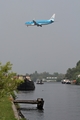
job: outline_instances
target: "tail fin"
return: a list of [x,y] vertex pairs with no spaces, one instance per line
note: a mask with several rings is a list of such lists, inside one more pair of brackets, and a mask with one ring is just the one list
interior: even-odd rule
[[55,19],[55,14],[53,14],[53,16],[49,19]]

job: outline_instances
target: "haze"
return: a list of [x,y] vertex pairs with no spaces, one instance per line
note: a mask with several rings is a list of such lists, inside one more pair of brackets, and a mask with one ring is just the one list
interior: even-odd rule
[[[32,73],[36,71],[39,73],[46,71],[47,72],[52,73],[56,72],[61,73],[66,73],[67,68],[72,68],[76,66],[76,64],[80,59],[80,0],[52,0],[45,1],[41,0],[13,0],[0,0],[0,61],[4,64],[9,61],[13,64],[13,71],[17,72],[19,74]],[[30,21],[34,19],[36,20],[45,19],[49,19],[53,14],[54,12],[56,15],[55,21],[53,24],[41,27],[35,27],[37,26],[31,27],[26,27],[25,24],[26,21]]]

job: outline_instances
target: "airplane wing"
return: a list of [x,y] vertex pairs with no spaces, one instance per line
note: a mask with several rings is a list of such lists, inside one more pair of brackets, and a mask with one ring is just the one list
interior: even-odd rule
[[42,27],[42,25],[38,23],[34,20],[33,19],[33,23],[38,26]]

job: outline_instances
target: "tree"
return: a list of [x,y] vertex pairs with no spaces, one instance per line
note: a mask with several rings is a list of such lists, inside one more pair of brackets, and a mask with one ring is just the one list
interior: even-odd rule
[[76,67],[72,68],[68,68],[67,73],[66,72],[65,77],[72,80],[76,79],[76,76],[80,74],[80,60],[79,60],[76,65]]
[[65,73],[65,78],[72,79],[73,79],[73,76],[75,72],[75,68],[70,69],[72,68],[68,68],[66,75]]
[[59,75],[58,72],[54,72],[53,75],[55,77],[57,77]]
[[23,81],[21,80],[20,80],[14,76],[16,76],[16,73],[15,73],[11,71],[12,69],[12,64],[9,62],[8,62],[4,65],[3,66],[1,62],[0,65],[0,97],[4,96],[5,94],[9,94],[14,90],[16,89],[18,85]]
[[76,82],[77,85],[80,85],[80,77],[77,77]]
[[75,67],[80,66],[80,60],[79,60],[76,65],[77,66]]
[[65,74],[61,74],[63,73],[59,74],[58,74],[57,78],[57,82],[60,82],[63,78],[64,80]]

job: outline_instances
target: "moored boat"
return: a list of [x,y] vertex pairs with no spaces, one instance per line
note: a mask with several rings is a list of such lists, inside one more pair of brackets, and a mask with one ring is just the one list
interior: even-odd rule
[[18,90],[23,91],[34,90],[35,89],[35,85],[33,81],[31,80],[29,76],[24,76],[23,78],[24,82],[20,84],[17,88]]
[[41,78],[41,80],[39,79],[37,79],[36,84],[44,84],[44,83]]
[[65,79],[60,81],[62,82],[60,83],[65,84],[71,84],[71,81],[67,79]]

